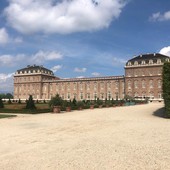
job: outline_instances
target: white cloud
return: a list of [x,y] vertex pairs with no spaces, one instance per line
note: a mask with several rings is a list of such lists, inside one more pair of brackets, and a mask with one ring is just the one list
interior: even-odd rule
[[77,68],[77,66],[74,70],[74,72],[78,72],[81,73],[86,72],[87,68]]
[[62,65],[57,65],[51,68],[51,69],[54,73],[61,69],[62,67]]
[[59,53],[54,51],[50,52],[40,51],[30,56],[26,55],[27,54],[10,55],[1,55],[0,58],[0,66],[10,67],[13,66],[20,65],[25,63],[30,64],[42,64],[48,61],[53,61],[58,60],[63,58],[63,56]]
[[13,42],[16,43],[22,43],[23,42],[23,38],[21,37],[17,37],[13,39]]
[[6,91],[11,92],[13,91],[13,77],[14,73],[5,74],[1,73],[0,74],[0,91],[3,92],[8,92]]
[[165,47],[160,50],[159,53],[165,55],[170,56],[170,46],[166,47]]
[[125,64],[127,61],[123,59],[115,57],[113,57],[112,64],[112,65],[116,66],[120,66]]
[[5,28],[0,28],[0,45],[3,45],[8,43],[9,41],[9,36]]
[[93,76],[97,77],[101,76],[101,74],[97,72],[93,72],[92,75]]
[[78,76],[75,78],[85,78],[85,76]]
[[22,37],[17,37],[13,38],[15,37],[10,37],[10,36],[5,28],[0,28],[0,45],[4,45],[8,43],[22,43],[23,41]]
[[170,11],[165,12],[164,14],[162,14],[159,12],[152,14],[152,16],[148,19],[151,21],[165,21],[170,20]]
[[54,51],[50,52],[38,51],[40,52],[38,52],[31,57],[31,61],[35,63],[36,64],[41,64],[45,61],[49,61],[61,59],[63,58],[63,55],[59,53]]
[[17,0],[9,0],[9,5],[4,11],[6,17],[10,25],[17,30],[22,33],[28,34],[37,32],[50,33],[55,33],[66,34],[76,32],[92,31],[101,29],[106,28],[111,24],[111,22],[119,17],[123,7],[125,6],[125,0],[66,0],[47,0],[49,1],[43,0],[23,0],[25,1]]
[[12,73],[6,74],[0,73],[0,82],[6,82],[8,78],[9,80],[12,76],[13,78],[14,73]]

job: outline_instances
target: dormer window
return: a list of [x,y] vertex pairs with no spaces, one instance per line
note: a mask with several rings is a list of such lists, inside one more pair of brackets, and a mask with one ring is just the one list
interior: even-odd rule
[[157,64],[161,64],[161,59],[158,59],[157,62]]
[[132,65],[131,62],[127,62],[129,63],[126,65],[131,66]]
[[169,62],[169,58],[166,58],[166,62]]
[[136,61],[135,60],[134,65],[138,65],[138,62]]
[[145,65],[145,61],[144,60],[140,63],[143,65]]
[[149,60],[149,64],[153,64],[153,60]]

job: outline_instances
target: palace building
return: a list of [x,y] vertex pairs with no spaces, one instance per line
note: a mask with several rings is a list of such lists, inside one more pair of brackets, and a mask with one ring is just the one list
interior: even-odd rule
[[58,93],[64,100],[71,100],[74,98],[77,100],[94,100],[98,98],[102,100],[106,99],[115,99],[119,100],[124,98],[126,95],[137,98],[143,99],[148,98],[151,100],[162,100],[162,69],[164,61],[170,62],[170,57],[157,53],[152,54],[146,54],[137,56],[127,61],[125,68],[125,75],[119,76],[94,77],[90,78],[77,78],[63,79],[56,77],[52,71],[42,66],[33,65],[33,66],[28,65],[27,67],[16,71],[14,78],[14,98],[24,100],[28,99],[29,95],[32,95],[34,99],[43,100],[49,100]]

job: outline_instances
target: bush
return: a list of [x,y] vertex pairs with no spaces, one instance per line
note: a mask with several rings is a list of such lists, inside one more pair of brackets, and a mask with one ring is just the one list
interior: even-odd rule
[[83,109],[84,105],[85,105],[83,101],[78,101],[77,104],[78,109],[81,108]]
[[103,105],[103,101],[98,98],[97,97],[97,102],[96,102],[98,106],[101,105]]
[[162,73],[163,79],[163,95],[165,106],[165,116],[169,118],[170,118],[170,63],[166,62],[165,61],[163,68],[163,75]]
[[33,98],[32,99],[32,95],[30,95],[28,101],[26,103],[26,109],[33,110],[35,110],[36,109]]
[[21,104],[21,100],[19,98],[18,103],[19,104]]
[[57,106],[62,106],[63,102],[62,98],[58,95],[60,94],[58,94],[50,100],[49,105],[50,107]]
[[4,105],[2,99],[0,97],[0,108],[4,108]]
[[10,99],[9,97],[8,104],[12,104],[11,100]]

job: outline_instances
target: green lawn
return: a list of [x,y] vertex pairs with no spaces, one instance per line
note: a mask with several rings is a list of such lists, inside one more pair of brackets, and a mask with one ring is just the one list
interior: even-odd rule
[[51,111],[48,104],[40,103],[36,103],[35,105],[37,109],[35,110],[31,110],[25,109],[26,105],[25,103],[20,104],[16,103],[9,104],[5,103],[4,106],[5,107],[0,109],[0,113],[21,113],[28,114],[26,113],[30,114],[43,113],[51,112]]
[[4,118],[15,117],[17,116],[15,115],[1,115],[0,113],[0,119]]

